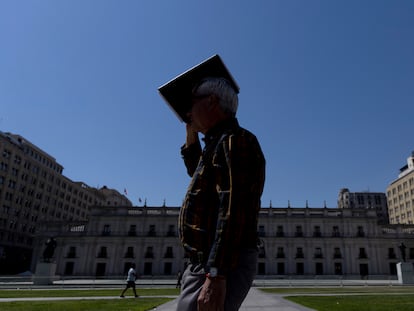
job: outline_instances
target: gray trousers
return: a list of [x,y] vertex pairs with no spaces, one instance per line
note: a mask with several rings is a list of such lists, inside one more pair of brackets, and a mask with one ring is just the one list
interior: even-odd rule
[[[227,276],[226,285],[227,283],[224,311],[237,311],[247,295],[256,274],[257,260],[258,253],[256,249],[248,249],[241,252],[239,264],[236,269],[230,272]],[[206,273],[203,264],[189,264],[183,274],[182,281],[181,293],[178,299],[177,307],[177,311],[197,311],[197,300],[206,278]]]

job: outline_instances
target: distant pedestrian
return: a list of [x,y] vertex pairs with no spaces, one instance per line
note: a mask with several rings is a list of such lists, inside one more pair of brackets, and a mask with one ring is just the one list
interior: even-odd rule
[[182,275],[181,271],[178,271],[177,276],[177,281],[176,288],[181,288],[181,285]]
[[130,269],[129,269],[126,282],[127,282],[126,286],[122,292],[120,296],[122,298],[126,297],[124,295],[125,293],[128,288],[132,288],[134,293],[135,297],[138,297],[136,290],[136,286],[135,281],[137,276],[134,267],[135,269],[135,264],[131,264]]

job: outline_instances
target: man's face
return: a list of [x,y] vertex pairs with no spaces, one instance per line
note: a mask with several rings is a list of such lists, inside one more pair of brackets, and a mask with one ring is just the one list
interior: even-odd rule
[[188,119],[190,120],[189,123],[193,129],[193,130],[197,132],[206,133],[211,126],[212,116],[212,103],[213,95],[203,95],[201,96],[193,96],[192,101],[192,107],[187,114]]

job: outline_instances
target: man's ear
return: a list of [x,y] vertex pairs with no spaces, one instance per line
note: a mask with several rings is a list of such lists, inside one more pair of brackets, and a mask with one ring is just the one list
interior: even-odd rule
[[215,109],[219,107],[219,103],[218,98],[215,94],[211,94],[213,95],[210,95],[209,102],[209,109],[211,110]]

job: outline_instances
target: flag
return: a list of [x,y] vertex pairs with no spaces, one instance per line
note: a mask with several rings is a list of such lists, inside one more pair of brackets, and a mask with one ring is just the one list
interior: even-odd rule
[[124,194],[127,195],[128,195],[127,189],[125,187],[124,189]]

